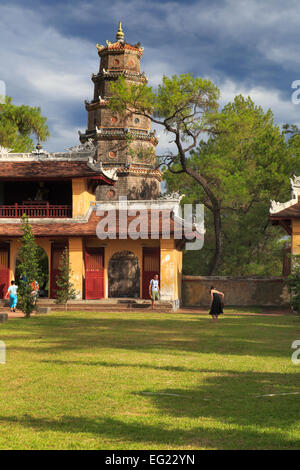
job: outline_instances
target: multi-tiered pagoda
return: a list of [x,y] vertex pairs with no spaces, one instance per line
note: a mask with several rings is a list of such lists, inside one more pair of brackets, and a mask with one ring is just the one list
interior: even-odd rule
[[[134,112],[128,112],[123,116],[119,116],[111,112],[108,106],[110,95],[110,82],[117,80],[121,75],[129,83],[139,84],[147,82],[147,78],[140,70],[140,61],[144,50],[140,43],[132,45],[125,42],[120,22],[115,43],[107,41],[106,46],[97,44],[97,48],[100,59],[100,67],[97,75],[92,74],[92,80],[94,84],[94,96],[91,102],[84,102],[88,113],[88,127],[85,133],[80,135],[81,142],[85,143],[89,139],[93,139],[97,146],[97,160],[102,162],[104,169],[117,169],[118,181],[113,190],[108,186],[102,185],[97,188],[97,200],[114,200],[121,196],[125,196],[129,199],[144,199],[148,200],[156,198],[160,192],[161,172],[156,168],[155,148],[158,142],[155,136],[155,132],[151,130],[151,120]],[[128,136],[131,136],[130,143],[128,145]]]

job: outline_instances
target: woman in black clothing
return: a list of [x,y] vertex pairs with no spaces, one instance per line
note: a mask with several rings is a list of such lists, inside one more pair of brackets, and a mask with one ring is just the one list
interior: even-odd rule
[[221,292],[215,289],[212,285],[210,289],[211,301],[211,306],[209,314],[213,316],[212,317],[213,322],[215,322],[218,320],[218,316],[223,313],[224,297],[224,293]]

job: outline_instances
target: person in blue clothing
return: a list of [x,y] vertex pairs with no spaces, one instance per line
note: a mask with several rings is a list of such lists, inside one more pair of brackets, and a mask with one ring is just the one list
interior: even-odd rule
[[160,298],[159,278],[158,274],[155,274],[153,279],[151,279],[149,286],[149,294],[152,301],[152,309],[154,309],[154,304],[155,300],[159,300]]
[[11,313],[12,312],[15,312],[17,304],[17,294],[18,286],[16,285],[14,279],[13,281],[12,279],[11,284],[6,294],[6,297],[7,299],[9,295]]

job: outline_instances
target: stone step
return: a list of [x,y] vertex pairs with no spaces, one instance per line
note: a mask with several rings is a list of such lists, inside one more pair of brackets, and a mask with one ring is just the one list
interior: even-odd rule
[[[124,309],[116,308],[112,307],[112,308],[103,309],[99,308],[95,309],[79,309],[81,310],[70,308],[72,309],[67,309],[67,312],[73,312],[77,311],[83,312],[108,313],[112,312],[119,313],[131,313],[136,312],[143,313],[148,312],[165,313],[172,310],[160,309],[156,309],[156,307],[153,311],[152,309],[141,311],[134,310],[130,309]],[[65,312],[64,308],[55,308],[51,309],[51,312]]]
[[[141,308],[144,306],[151,305],[151,301],[142,299],[135,300],[127,299],[101,299],[97,300],[77,300],[69,301],[67,305],[81,305],[79,306],[88,305],[101,305],[105,304],[112,305],[126,305],[130,304],[136,308]],[[38,305],[56,305],[55,299],[38,299]],[[171,306],[172,302],[161,300],[155,302],[156,305]],[[9,306],[9,301],[5,299],[0,299],[0,307],[6,305],[4,306]]]
[[[94,301],[96,300],[89,301],[85,300],[79,301],[77,300],[68,302],[67,307],[67,311],[75,311],[118,312],[141,311],[139,312],[148,311],[152,311],[151,306],[151,301],[144,300],[140,299],[136,300],[130,299],[102,299]],[[53,299],[38,299],[37,308],[45,309],[49,308],[53,311],[66,311],[64,304],[56,304]],[[160,312],[172,311],[173,307],[171,302],[163,301],[157,301],[155,304],[155,311]],[[0,313],[6,313],[10,311],[9,306],[9,302],[6,300],[0,299]]]
[[[68,309],[72,308],[73,309],[81,310],[92,309],[104,309],[117,308],[122,310],[126,309],[130,309],[140,311],[147,310],[151,308],[151,304],[148,304],[142,307],[139,307],[128,304],[119,305],[117,304],[106,304],[102,303],[104,304],[92,304],[88,305],[74,304],[68,304],[67,307]],[[49,307],[53,309],[58,308],[58,307],[65,308],[65,306],[60,304],[38,304],[38,306],[43,307]],[[156,306],[163,309],[171,309],[173,305],[167,304],[157,304]],[[1,311],[1,306],[0,309]]]
[[[72,311],[95,312],[138,312],[142,313],[145,312],[151,312],[153,308],[149,307],[142,309],[131,308],[126,306],[114,306],[110,305],[110,306],[105,305],[101,306],[97,305],[97,306],[80,307],[72,306],[67,306],[67,311]],[[42,306],[44,307],[39,307],[44,310],[50,308],[50,312],[61,311],[66,311],[64,306],[58,305],[53,305],[50,307]],[[171,308],[164,308],[160,306],[155,306],[153,311],[160,312],[164,312],[171,311]],[[8,308],[0,308],[0,314],[10,313],[10,309]],[[20,312],[20,310],[16,309],[17,312]]]

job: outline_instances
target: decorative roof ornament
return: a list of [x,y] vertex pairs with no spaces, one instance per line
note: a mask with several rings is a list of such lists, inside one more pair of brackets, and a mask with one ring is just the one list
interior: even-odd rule
[[300,177],[294,175],[294,177],[290,178],[291,190],[291,200],[288,201],[283,203],[272,200],[270,201],[271,205],[270,210],[270,214],[275,214],[294,205],[298,202],[298,198],[300,195]]
[[100,52],[106,48],[106,46],[98,44],[96,44],[96,49],[97,47],[98,52]]
[[117,168],[108,169],[104,169],[102,163],[102,161],[90,161],[86,164],[94,171],[96,171],[101,173],[109,179],[113,181],[118,181]]
[[107,102],[107,100],[102,98],[102,96],[100,95],[98,96],[99,100],[99,103],[102,104],[106,104]]
[[92,139],[88,139],[85,143],[77,145],[78,146],[71,147],[64,149],[71,153],[86,153],[90,152],[95,153],[96,151],[96,147]]
[[295,175],[294,176],[293,178],[290,178],[290,181],[292,193],[292,197],[293,199],[297,199],[297,195],[298,197],[300,194],[300,177]]
[[120,20],[118,30],[116,36],[116,40],[119,42],[124,42],[124,33],[122,29],[122,24]]
[[0,145],[0,157],[3,157],[8,155],[12,150],[8,148],[6,148]]
[[38,155],[45,154],[46,152],[44,150],[40,141],[40,137],[38,137],[38,141],[35,149],[32,153]]
[[172,192],[170,193],[165,193],[160,195],[157,199],[160,200],[177,200],[181,201],[185,196],[184,194],[180,194],[179,192]]
[[[270,203],[271,205],[270,210],[270,214],[275,214],[289,207],[295,203],[294,201],[290,201],[283,203],[278,202],[274,200],[271,200]],[[293,204],[290,203],[292,202]]]

